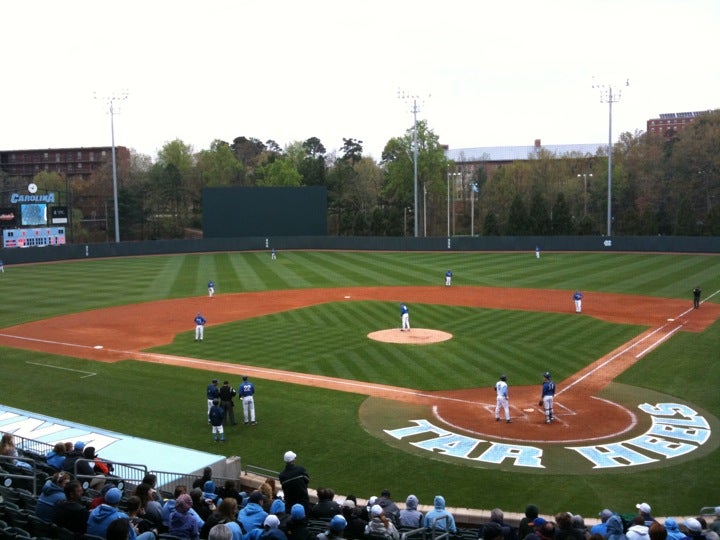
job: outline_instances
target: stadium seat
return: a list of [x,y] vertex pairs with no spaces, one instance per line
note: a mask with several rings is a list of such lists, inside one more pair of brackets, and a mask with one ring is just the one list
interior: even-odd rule
[[1,531],[2,538],[8,540],[13,540],[25,538],[29,539],[33,537],[28,531],[22,528],[11,526]]
[[63,527],[55,527],[55,537],[59,540],[80,540],[81,535],[79,535],[72,531]]
[[54,527],[52,523],[43,520],[33,514],[28,514],[28,529],[33,537],[42,537],[51,538],[54,534]]
[[82,540],[105,540],[105,538],[101,536],[89,534],[88,535],[87,533],[82,536]]

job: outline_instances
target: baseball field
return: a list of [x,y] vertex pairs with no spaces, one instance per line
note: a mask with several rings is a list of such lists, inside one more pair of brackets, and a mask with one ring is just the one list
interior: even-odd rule
[[[522,512],[527,503],[537,503],[542,514],[568,510],[592,517],[604,506],[628,513],[638,502],[649,501],[656,515],[689,515],[718,502],[720,375],[715,366],[720,348],[720,257],[713,255],[598,253],[545,253],[538,261],[532,253],[378,253],[283,251],[274,262],[266,251],[87,260],[8,267],[0,277],[0,365],[3,373],[2,404],[146,438],[216,453],[206,421],[205,387],[211,378],[228,379],[236,386],[242,373],[255,381],[258,426],[229,426],[224,454],[242,456],[243,463],[280,470],[284,451],[292,448],[312,475],[311,487],[331,487],[338,493],[369,497],[388,487],[398,500],[414,492],[423,504],[442,493],[450,506]],[[537,403],[544,371],[550,371],[558,386],[555,423],[547,425]],[[502,373],[508,376],[513,423],[495,422],[493,385]],[[413,330],[397,344],[368,338],[374,332],[399,333],[399,302],[408,303]],[[203,343],[193,341],[193,318],[199,311],[209,320]],[[571,293],[584,291],[583,314],[575,315]],[[701,309],[692,310],[692,288],[703,289]],[[217,284],[215,298],[206,296],[210,278]],[[454,273],[453,287],[443,286],[447,269]],[[451,337],[441,342],[425,338],[437,332]]]

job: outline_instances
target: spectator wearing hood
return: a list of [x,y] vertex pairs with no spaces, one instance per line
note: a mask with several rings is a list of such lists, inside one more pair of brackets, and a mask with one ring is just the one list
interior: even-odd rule
[[285,531],[287,527],[287,523],[290,519],[290,515],[285,511],[285,504],[283,500],[279,498],[274,498],[270,506],[269,514],[276,516],[280,522],[279,527],[282,531]]
[[[264,520],[262,528],[254,530],[243,538],[250,540],[260,539],[267,540],[287,540],[286,534],[279,528],[280,522],[278,517],[273,514],[269,514]],[[322,533],[318,535],[318,539],[321,538]]]
[[62,465],[65,458],[65,442],[57,442],[54,446],[53,450],[47,453],[45,457],[46,462],[49,466],[58,471],[62,469]]
[[[163,506],[162,517],[162,523],[164,530],[167,530],[169,526],[170,515],[175,509],[177,498],[181,495],[187,493],[187,486],[183,485],[177,485],[174,490],[173,497],[167,500]],[[193,514],[198,521],[200,529],[204,525],[204,521],[197,513],[193,507],[188,511]]]
[[217,487],[213,480],[209,480],[204,483],[202,488],[203,490],[203,497],[207,500],[211,501],[213,504],[217,504],[218,500]]
[[399,525],[402,527],[418,528],[422,526],[423,514],[418,510],[419,500],[415,495],[412,494],[407,497],[405,509],[401,510],[399,516]]
[[289,540],[308,540],[308,522],[306,517],[305,508],[302,504],[296,503],[291,508],[290,515],[290,519],[287,524],[286,533]]
[[518,528],[518,539],[524,539],[529,534],[535,532],[534,521],[539,515],[539,510],[537,506],[533,504],[528,504],[525,509],[524,516],[519,523]]
[[[444,497],[438,495],[434,497],[434,508],[426,514],[423,521],[423,525],[426,529],[431,530],[434,528],[440,530],[445,530],[452,533],[456,533],[457,529],[453,515],[448,511],[446,509],[446,505]],[[439,519],[445,517],[447,519]]]
[[622,520],[617,514],[613,514],[606,522],[607,536],[606,535],[607,540],[627,540],[624,532],[624,528]]
[[609,509],[603,509],[598,515],[601,521],[601,522],[591,527],[589,534],[599,534],[603,536],[603,537],[607,537],[607,522],[609,518],[613,516],[613,512]]
[[191,540],[199,540],[199,535],[200,525],[197,519],[190,511],[193,506],[191,497],[187,494],[182,494],[176,500],[175,509],[170,515],[168,532],[172,535]]
[[52,477],[48,478],[41,490],[41,492],[37,499],[35,510],[35,515],[39,518],[47,522],[54,522],[55,512],[55,504],[60,501],[64,501],[66,497],[64,490],[65,485],[70,482],[71,476],[65,472],[56,472]]
[[258,490],[251,493],[247,503],[243,509],[239,512],[237,520],[240,522],[247,534],[253,529],[262,527],[265,519],[269,515],[262,506],[264,495]]
[[573,521],[573,515],[568,512],[563,512],[556,514],[555,521],[557,525],[555,533],[555,540],[586,540],[584,532],[574,526]]
[[365,532],[366,535],[379,536],[383,536],[388,539],[398,540],[401,536],[393,523],[385,514],[382,508],[379,504],[376,504],[371,507],[370,512],[371,519],[366,527]]
[[499,508],[495,508],[491,510],[490,517],[490,521],[496,523],[501,526],[502,533],[504,540],[517,540],[517,532],[515,528],[508,524],[504,522],[504,515],[503,511]]
[[634,518],[631,525],[626,532],[626,536],[628,540],[649,540],[648,531],[649,527],[646,523],[645,515],[640,514]]
[[309,514],[311,519],[330,519],[334,516],[340,514],[341,510],[339,504],[334,500],[335,492],[330,488],[321,487],[317,489],[317,494],[318,500],[316,504],[312,506]]
[[[121,518],[129,520],[129,516],[123,512],[119,511],[117,507],[122,498],[122,493],[118,488],[112,487],[106,493],[104,497],[104,502],[92,510],[88,518],[87,533],[96,536],[105,537],[107,529],[111,522]],[[134,528],[130,527],[130,531],[129,540],[136,540],[137,535]]]
[[342,539],[344,536],[344,532],[347,526],[347,520],[341,515],[336,515],[331,518],[328,529],[327,531],[317,535],[317,540],[325,540]]
[[664,522],[664,526],[667,532],[667,540],[682,540],[686,536],[680,529],[676,519],[669,517]]

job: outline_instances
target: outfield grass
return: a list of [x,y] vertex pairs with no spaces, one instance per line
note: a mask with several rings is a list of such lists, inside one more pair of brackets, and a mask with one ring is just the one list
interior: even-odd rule
[[[546,254],[537,262],[533,254],[281,252],[273,263],[267,253],[232,253],[98,260],[11,267],[0,278],[4,301],[0,304],[0,326],[104,306],[206,294],[207,279],[215,279],[218,293],[288,288],[393,285],[441,285],[445,270],[452,268],[457,285],[505,286],[630,293],[691,299],[691,289],[699,284],[706,295],[720,288],[720,257],[696,255]],[[529,501],[538,504],[542,513],[569,510],[591,516],[604,507],[632,512],[635,503],[648,499],[658,514],[694,514],[701,506],[716,505],[719,453],[663,469],[578,476],[480,470],[434,460],[392,448],[363,429],[357,415],[363,396],[258,380],[258,427],[240,430],[225,450],[242,456],[244,462],[278,469],[283,451],[292,447],[311,472],[313,487],[330,486],[338,492],[367,497],[388,486],[400,500],[413,491],[425,503],[442,493],[450,505],[522,511]],[[499,369],[512,375],[511,384],[536,383],[539,368],[551,362],[559,380],[638,332],[637,328],[559,314],[524,313],[442,306],[422,306],[423,317],[457,336],[442,346],[412,348],[370,344],[352,335],[351,329],[364,331],[386,315],[387,306],[380,301],[324,305],[211,328],[213,339],[203,344],[203,357],[427,389],[459,388],[494,383]],[[9,405],[109,429],[207,451],[215,451],[206,428],[204,388],[213,373],[133,362],[106,364],[2,348],[0,358],[4,382],[1,401]],[[678,396],[720,416],[719,376],[713,365],[720,347],[718,323],[701,335],[678,334],[621,376],[619,382]],[[164,351],[192,355],[189,335],[182,335]],[[97,371],[99,376],[82,380],[72,371],[52,370],[42,364]]]

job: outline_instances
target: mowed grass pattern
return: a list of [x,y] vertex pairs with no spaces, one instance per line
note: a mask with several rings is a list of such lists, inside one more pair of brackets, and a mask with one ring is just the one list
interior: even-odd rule
[[[101,307],[207,294],[207,280],[216,280],[218,294],[291,288],[374,286],[441,286],[445,270],[453,269],[457,285],[542,288],[639,294],[691,299],[690,290],[699,284],[707,297],[720,289],[720,256],[605,253],[544,253],[538,262],[532,253],[368,253],[281,251],[276,262],[266,252],[198,254],[94,260],[7,267],[1,278],[0,327]],[[311,473],[311,487],[332,486],[339,494],[353,492],[364,498],[389,487],[399,500],[414,491],[425,504],[442,493],[450,506],[494,508],[521,513],[528,502],[539,504],[542,514],[568,510],[592,516],[605,507],[631,513],[639,500],[650,500],[657,515],[693,515],[700,506],[712,505],[720,466],[719,452],[664,469],[623,471],[582,476],[474,469],[400,451],[366,433],[356,415],[363,396],[258,380],[258,427],[230,432],[226,453],[241,455],[244,462],[279,470],[283,451],[293,447]],[[186,355],[351,378],[419,388],[456,388],[492,384],[501,371],[509,374],[512,385],[537,383],[538,371],[550,364],[559,380],[640,330],[636,327],[608,324],[586,317],[439,306],[413,305],[413,324],[446,330],[457,336],[451,342],[425,347],[402,347],[366,343],[365,331],[398,324],[397,305],[383,302],[352,302],[328,304],[211,328],[201,350],[181,334],[169,348]],[[108,365],[2,347],[0,355],[4,404],[103,428],[214,452],[205,418],[204,385],[217,373],[128,361]],[[665,392],[720,416],[720,371],[713,368],[719,348],[720,324],[701,334],[679,333],[618,378],[623,383]],[[81,371],[95,371],[93,378],[83,378]],[[693,485],[693,489],[680,493],[677,486]]]

